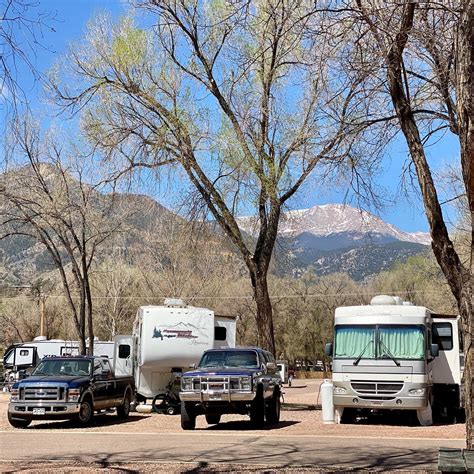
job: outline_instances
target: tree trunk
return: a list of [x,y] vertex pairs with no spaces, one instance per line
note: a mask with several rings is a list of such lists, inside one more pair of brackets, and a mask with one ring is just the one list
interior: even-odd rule
[[[438,263],[445,276],[453,295],[456,299],[461,320],[465,351],[465,365],[464,380],[466,420],[467,448],[472,449],[473,436],[472,429],[472,417],[473,413],[471,396],[472,392],[472,365],[473,361],[472,346],[472,290],[471,286],[472,268],[465,268],[450,238],[445,222],[430,168],[426,156],[424,147],[410,101],[408,86],[405,81],[402,71],[404,49],[413,24],[415,3],[407,4],[401,24],[400,31],[395,37],[387,56],[387,74],[391,98],[416,171],[431,235],[433,252]],[[466,183],[466,191],[469,197],[471,192],[469,179]],[[464,175],[466,174],[464,157],[461,161]],[[462,152],[467,150],[461,146]],[[472,155],[468,161],[472,162]]]
[[267,276],[267,272],[261,272],[257,270],[255,273],[251,273],[251,277],[255,300],[257,308],[257,321],[258,339],[260,346],[275,355],[275,344],[273,322],[273,312],[268,289]]
[[474,210],[474,77],[474,3],[470,0],[462,0],[461,5],[461,13],[458,25],[456,48],[456,91],[458,122],[461,153],[461,161],[463,180],[465,185],[467,201],[471,219],[471,242],[469,268],[464,280],[464,287],[461,297],[458,301],[459,311],[462,318],[464,342],[465,367],[464,372],[464,380],[466,419],[466,443],[468,449],[474,449],[473,422],[472,418],[474,413],[472,397],[474,392],[473,367],[474,360],[473,345],[472,283],[474,259],[474,230],[473,226]]
[[474,449],[473,421],[474,409],[473,405],[474,381],[473,377],[474,373],[474,348],[472,338],[472,300],[469,292],[464,292],[458,304],[459,313],[461,317],[461,321],[464,349],[464,371],[463,375],[464,393],[464,405],[466,417],[466,445],[467,449]]

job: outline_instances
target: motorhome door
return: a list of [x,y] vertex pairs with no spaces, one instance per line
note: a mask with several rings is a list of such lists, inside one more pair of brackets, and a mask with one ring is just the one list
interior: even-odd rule
[[14,349],[14,355],[13,366],[20,367],[31,367],[35,365],[36,359],[36,347],[29,347],[21,346]]
[[119,335],[114,338],[115,345],[114,348],[114,370],[116,376],[133,376],[133,363],[132,359],[133,349],[133,335]]

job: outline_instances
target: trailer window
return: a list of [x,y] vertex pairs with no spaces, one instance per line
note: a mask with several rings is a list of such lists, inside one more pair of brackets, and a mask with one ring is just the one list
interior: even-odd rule
[[121,359],[125,359],[129,357],[130,355],[131,350],[130,349],[130,345],[126,344],[120,344],[118,350],[118,357]]
[[452,324],[448,322],[438,322],[432,324],[432,335],[433,343],[438,344],[439,349],[445,351],[453,349],[453,343]]
[[214,339],[217,341],[225,341],[227,338],[227,328],[225,327],[216,326],[215,328],[215,332]]

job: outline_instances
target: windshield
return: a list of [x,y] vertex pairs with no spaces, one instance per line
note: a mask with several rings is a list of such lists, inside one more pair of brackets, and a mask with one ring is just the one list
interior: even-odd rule
[[67,360],[62,359],[60,360],[50,359],[52,360],[42,360],[32,373],[32,375],[54,375],[77,376],[88,376],[90,373],[90,368],[91,362],[88,360],[79,360],[75,359]]
[[199,364],[199,368],[208,368],[219,367],[224,368],[235,367],[256,368],[259,366],[256,352],[252,351],[213,351],[211,352],[206,352],[203,356]]
[[424,330],[423,326],[382,325],[372,326],[352,326],[347,325],[335,327],[335,348],[334,358],[389,359],[424,359]]

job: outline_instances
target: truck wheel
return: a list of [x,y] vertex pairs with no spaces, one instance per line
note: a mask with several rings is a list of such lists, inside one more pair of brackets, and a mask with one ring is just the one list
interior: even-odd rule
[[251,405],[250,416],[251,423],[258,429],[262,429],[264,427],[265,417],[265,402],[263,397],[263,393],[261,388],[259,388],[256,397],[253,401]]
[[217,414],[207,414],[205,415],[206,421],[207,423],[211,425],[220,423],[221,415]]
[[279,391],[275,391],[272,398],[271,398],[266,407],[266,414],[265,412],[266,421],[271,424],[275,424],[279,423],[280,418],[281,404],[280,399],[280,395]]
[[77,416],[77,420],[81,425],[86,426],[90,424],[92,420],[94,412],[93,411],[92,403],[91,403],[90,399],[86,398],[80,404],[80,410]]
[[131,398],[129,393],[127,392],[125,396],[123,404],[117,407],[117,417],[120,419],[124,419],[128,418],[130,412],[131,402]]
[[181,402],[181,426],[183,430],[191,430],[195,429],[196,421],[196,416],[194,412],[194,407],[192,403]]
[[11,426],[21,429],[27,428],[30,425],[32,420],[13,418],[9,412],[8,415],[8,420]]

